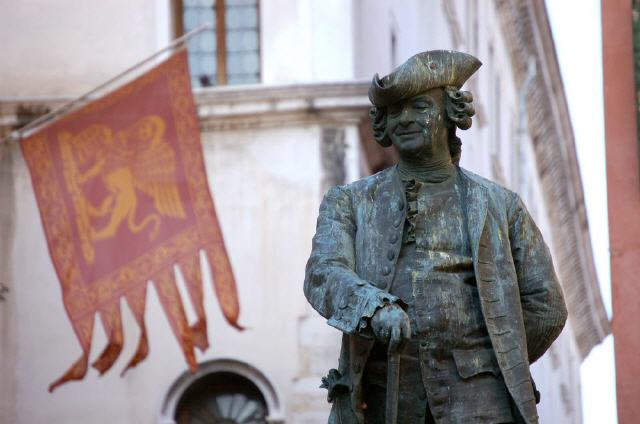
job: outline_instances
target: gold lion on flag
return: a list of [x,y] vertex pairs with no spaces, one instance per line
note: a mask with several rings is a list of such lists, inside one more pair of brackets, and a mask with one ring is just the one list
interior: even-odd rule
[[[185,219],[185,213],[175,181],[176,167],[175,152],[163,138],[166,126],[162,118],[154,114],[143,118],[123,130],[114,133],[109,126],[96,123],[74,135],[69,132],[63,132],[59,136],[66,185],[73,198],[73,203],[77,213],[76,222],[81,240],[84,258],[89,262],[96,260],[93,242],[113,237],[120,226],[125,222],[129,231],[136,233],[149,229],[149,240],[154,240],[159,231],[162,216]],[[108,193],[98,206],[91,203],[82,192],[83,185],[100,176]],[[156,211],[143,217],[137,217],[137,189],[153,198]],[[107,224],[98,230],[92,223],[92,219],[109,216]]]

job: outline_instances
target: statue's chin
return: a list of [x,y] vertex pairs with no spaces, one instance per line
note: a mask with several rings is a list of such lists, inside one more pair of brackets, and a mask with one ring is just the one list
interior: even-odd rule
[[431,144],[431,139],[423,136],[422,134],[418,134],[413,137],[396,137],[393,141],[396,148],[401,156],[422,154],[426,153],[430,150]]

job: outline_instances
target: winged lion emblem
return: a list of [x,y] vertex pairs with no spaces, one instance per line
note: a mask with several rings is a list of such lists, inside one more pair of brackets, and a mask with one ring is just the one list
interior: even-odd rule
[[[73,135],[69,132],[63,132],[58,135],[67,188],[71,194],[76,213],[76,223],[80,237],[84,258],[90,263],[95,260],[94,243],[114,237],[119,228],[124,225],[132,233],[147,232],[150,241],[158,236],[163,216],[184,220],[185,214],[176,182],[176,159],[174,150],[164,138],[166,126],[162,118],[156,115],[148,115],[122,130],[114,133],[107,125],[94,124]],[[93,203],[85,196],[84,189],[93,179],[101,179],[107,194],[97,205]],[[138,217],[139,195],[140,191],[153,199],[154,211]]]

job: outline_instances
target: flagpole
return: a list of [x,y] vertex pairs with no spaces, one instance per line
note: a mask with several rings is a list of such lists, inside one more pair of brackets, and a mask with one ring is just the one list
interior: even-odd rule
[[96,93],[156,58],[166,52],[174,49],[182,45],[190,38],[208,29],[214,28],[211,23],[206,22],[185,34],[173,40],[171,43],[116,75],[107,81],[77,97],[67,102],[55,109],[30,122],[24,126],[18,129],[13,131],[6,137],[0,141],[0,145],[13,140],[21,140],[24,134],[30,131],[34,131],[45,123],[65,113],[75,105],[89,98]]

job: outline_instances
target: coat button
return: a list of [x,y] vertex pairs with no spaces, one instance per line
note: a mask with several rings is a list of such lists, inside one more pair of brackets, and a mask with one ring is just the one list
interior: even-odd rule
[[398,219],[397,217],[393,223],[393,226],[397,228],[399,227],[402,221],[400,217],[398,217]]
[[393,244],[397,242],[398,238],[398,235],[395,233],[389,237],[389,242]]
[[391,271],[390,267],[385,265],[382,269],[382,274],[385,276],[389,275],[391,272]]
[[398,210],[402,211],[403,209],[404,211],[404,203],[401,199],[398,203]]
[[395,252],[393,250],[389,250],[387,253],[387,258],[390,262],[391,261],[395,258]]

